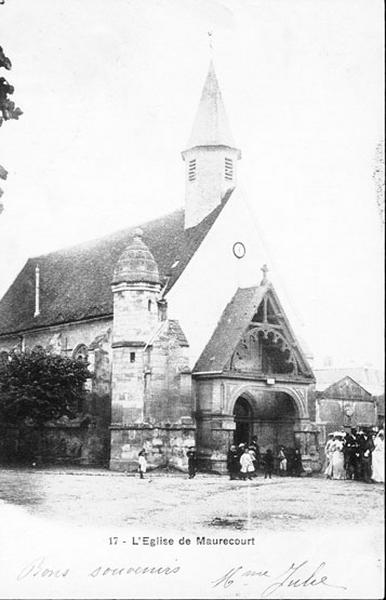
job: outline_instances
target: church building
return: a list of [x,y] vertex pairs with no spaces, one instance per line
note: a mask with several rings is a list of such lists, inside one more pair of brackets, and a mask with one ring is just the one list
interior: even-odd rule
[[281,445],[289,449],[300,448],[306,473],[319,469],[318,429],[315,424],[314,375],[290,325],[269,276],[265,252],[236,177],[241,153],[231,133],[215,71],[210,63],[190,138],[182,154],[185,176],[185,208],[136,227],[130,227],[90,242],[29,259],[0,302],[0,350],[4,359],[11,350],[41,348],[87,361],[92,375],[88,385],[91,399],[86,427],[77,421],[48,424],[45,440],[46,455],[53,460],[62,453],[73,454],[80,464],[107,464],[114,470],[135,470],[140,449],[146,448],[149,466],[186,469],[186,448],[196,446],[199,469],[221,473],[226,472],[226,455],[231,443],[249,442],[255,434],[262,451],[270,448],[276,453]]

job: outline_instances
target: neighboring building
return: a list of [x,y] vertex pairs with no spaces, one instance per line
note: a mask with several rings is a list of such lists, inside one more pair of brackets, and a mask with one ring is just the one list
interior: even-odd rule
[[[146,447],[150,466],[186,467],[186,447],[196,443],[200,468],[222,472],[226,470],[226,454],[231,442],[249,441],[256,433],[262,450],[269,447],[277,451],[279,445],[301,449],[306,472],[318,469],[318,443],[313,390],[314,376],[292,330],[264,266],[261,282],[257,272],[267,259],[237,184],[237,162],[242,156],[231,135],[214,69],[211,63],[205,83],[188,148],[182,153],[186,174],[185,208],[136,228],[126,229],[91,242],[29,260],[0,303],[0,351],[41,346],[66,355],[88,360],[94,373],[90,387],[98,401],[111,405],[111,422],[105,421],[100,434],[111,438],[105,457],[112,469],[135,469],[139,449]],[[80,449],[80,463],[100,462],[100,454],[94,460],[87,439],[82,438],[86,454]],[[67,437],[63,426],[57,436]]]
[[385,425],[385,398],[384,393],[376,397],[377,413],[377,425],[379,429],[384,429]]
[[328,433],[337,429],[348,429],[352,427],[365,427],[380,426],[384,421],[384,413],[382,418],[382,408],[381,395],[383,391],[383,379],[380,371],[369,367],[350,367],[346,368],[333,368],[315,369],[316,385],[316,423],[321,431],[320,440],[321,444],[325,439]]

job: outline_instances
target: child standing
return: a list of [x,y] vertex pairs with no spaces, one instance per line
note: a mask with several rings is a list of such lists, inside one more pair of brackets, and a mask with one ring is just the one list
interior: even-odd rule
[[138,456],[139,456],[139,468],[138,468],[140,476],[140,479],[143,479],[146,472],[147,467],[146,454],[145,449],[141,450]]
[[240,470],[242,479],[246,480],[248,477],[248,480],[252,479],[254,472],[253,461],[252,456],[247,447],[245,447],[244,451],[240,458],[240,464],[241,468]]
[[281,445],[278,456],[279,462],[279,472],[280,476],[285,476],[287,473],[287,459],[284,451],[284,447],[282,446]]

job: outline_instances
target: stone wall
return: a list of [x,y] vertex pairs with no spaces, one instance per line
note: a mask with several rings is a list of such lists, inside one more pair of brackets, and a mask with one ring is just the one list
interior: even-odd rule
[[192,416],[191,377],[189,368],[188,347],[181,344],[177,338],[167,325],[154,342],[153,346],[149,352],[145,365],[147,369],[144,376],[145,396],[145,409],[144,420],[148,423],[166,423],[173,424],[181,418]]
[[38,428],[25,426],[21,428],[4,425],[0,426],[0,462],[7,464],[19,463],[30,465],[58,464],[108,467],[110,438],[108,428],[84,425],[62,425],[58,424]]
[[71,356],[73,352],[81,343],[90,346],[96,337],[103,335],[112,325],[112,317],[107,317],[94,320],[65,323],[39,330],[26,332],[22,335],[14,335],[0,338],[0,350],[4,350],[9,351],[19,344],[26,349],[32,349],[36,346],[41,346],[45,349],[51,348],[53,352]]
[[114,470],[134,472],[138,467],[138,453],[144,448],[146,452],[149,470],[160,468],[172,468],[183,471],[187,471],[187,463],[186,452],[189,447],[195,445],[195,428],[192,421],[188,423],[182,423],[171,426],[134,425],[123,427],[111,426],[111,449],[110,468]]

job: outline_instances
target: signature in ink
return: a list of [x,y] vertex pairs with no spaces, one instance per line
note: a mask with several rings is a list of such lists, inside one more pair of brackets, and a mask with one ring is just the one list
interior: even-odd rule
[[338,589],[348,589],[344,586],[331,583],[327,574],[322,574],[327,564],[322,561],[316,568],[312,568],[307,559],[300,563],[292,562],[289,568],[279,575],[272,574],[266,569],[248,570],[242,565],[229,569],[226,573],[219,578],[211,582],[213,587],[222,587],[226,589],[237,582],[241,582],[243,578],[249,578],[270,579],[273,581],[268,586],[264,588],[261,594],[261,598],[268,598],[276,592],[285,588],[302,588],[323,586]]

